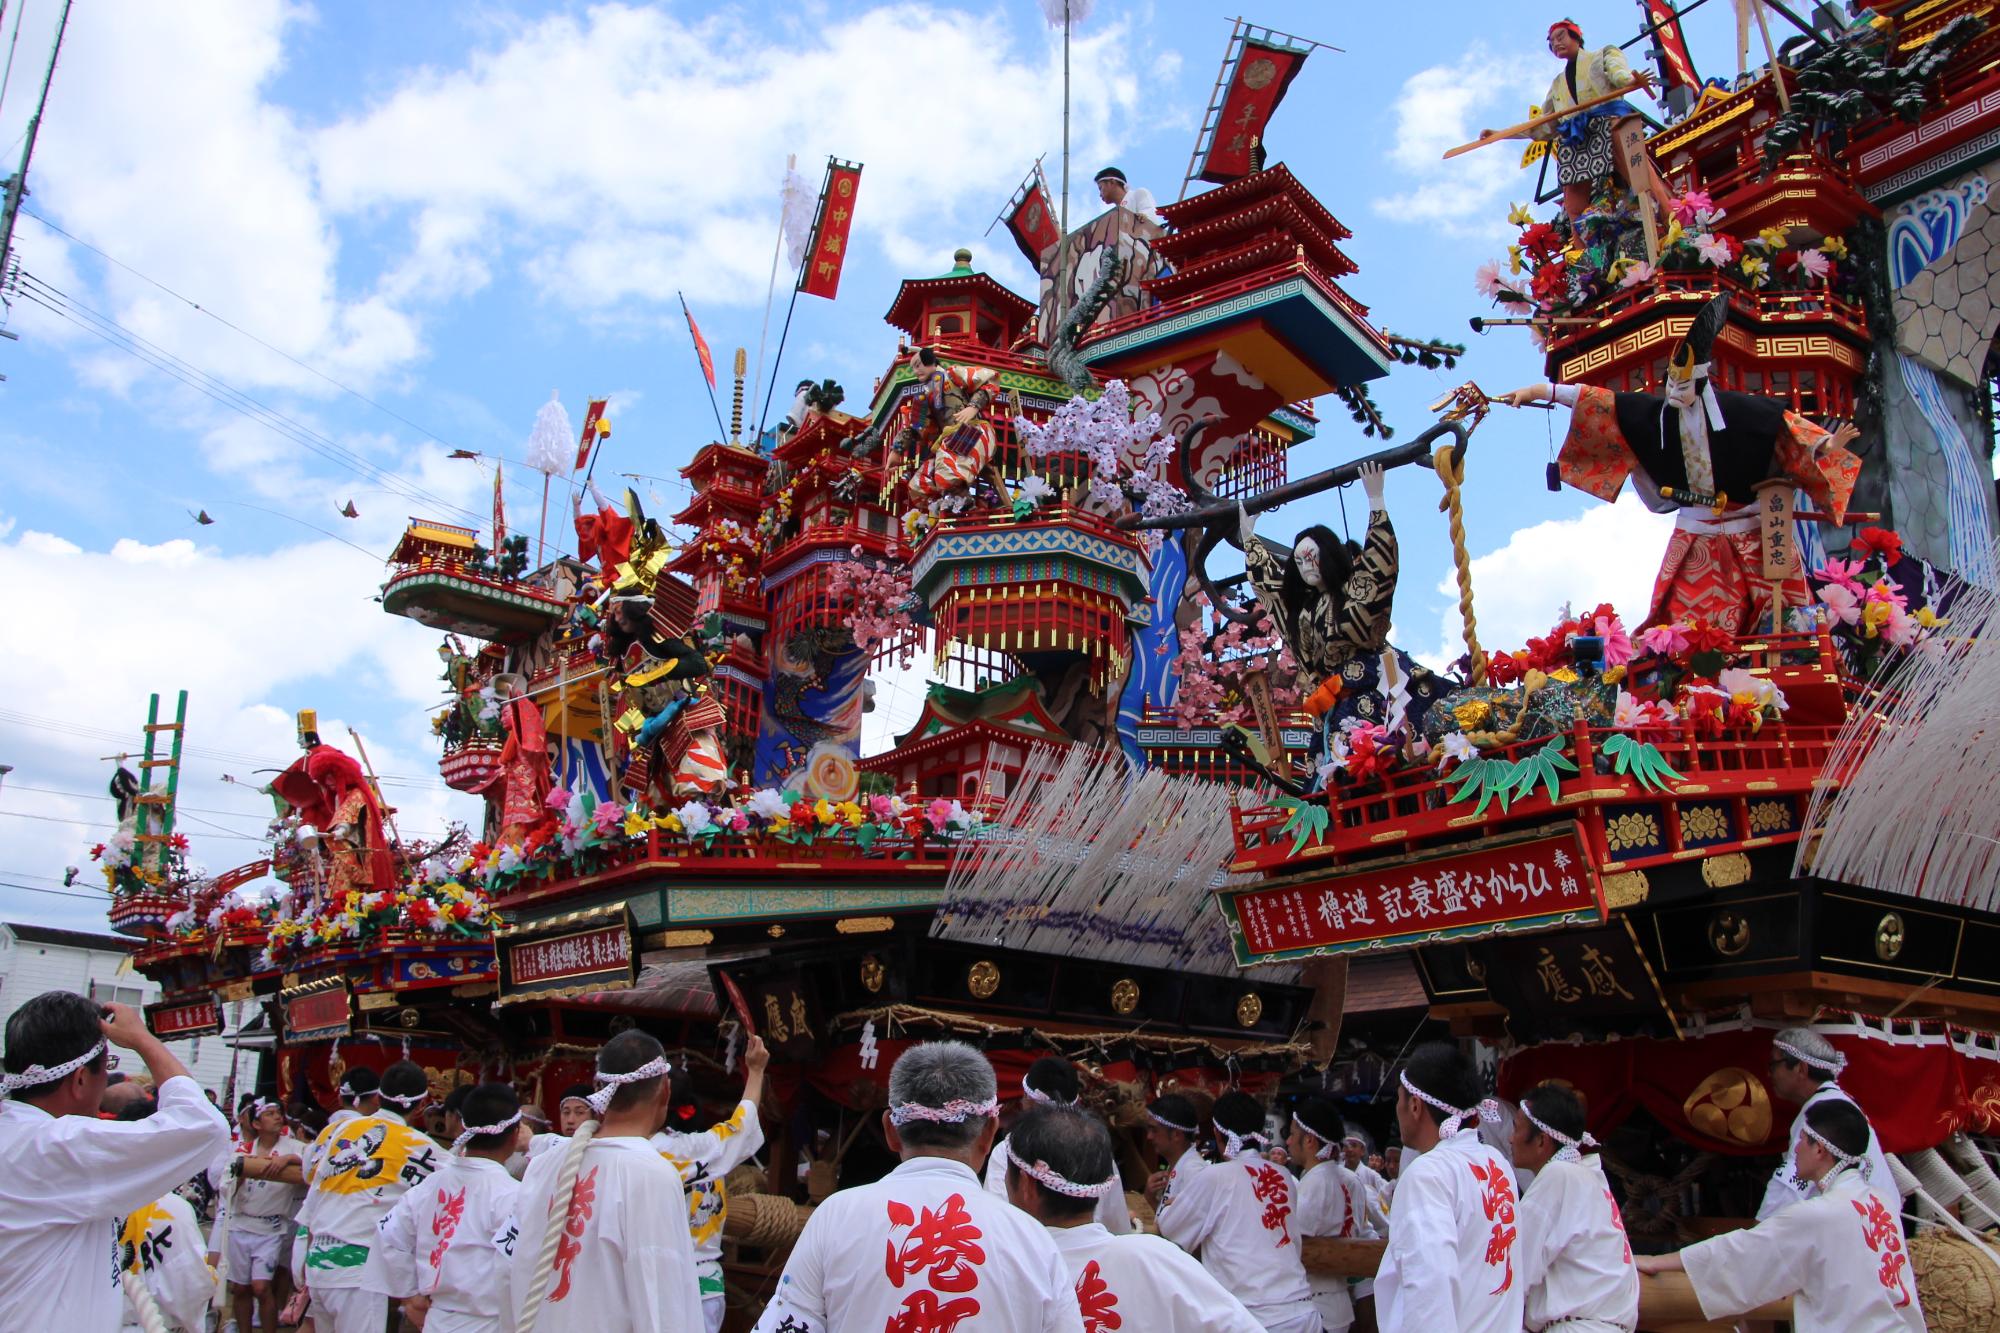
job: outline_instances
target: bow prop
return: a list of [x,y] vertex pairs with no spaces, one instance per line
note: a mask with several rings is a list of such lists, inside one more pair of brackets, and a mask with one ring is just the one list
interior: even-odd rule
[[1239,580],[1214,581],[1206,570],[1206,558],[1225,541],[1242,550],[1237,533],[1239,508],[1252,515],[1267,512],[1290,502],[1340,487],[1357,480],[1364,465],[1377,464],[1385,471],[1414,462],[1433,467],[1431,444],[1446,434],[1453,436],[1452,459],[1461,468],[1471,429],[1461,420],[1442,420],[1411,441],[1263,491],[1239,501],[1220,499],[1198,482],[1191,463],[1199,435],[1219,419],[1210,415],[1188,426],[1181,434],[1178,463],[1182,485],[1194,507],[1177,514],[1145,518],[1131,515],[1118,519],[1117,526],[1124,531],[1201,529],[1201,534],[1190,555],[1190,568],[1216,611],[1226,619],[1253,626],[1254,614],[1230,603],[1223,588]]

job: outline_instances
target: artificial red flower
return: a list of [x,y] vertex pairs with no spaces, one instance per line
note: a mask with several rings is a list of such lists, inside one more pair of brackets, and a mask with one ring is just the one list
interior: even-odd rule
[[106,845],[100,842],[92,847],[89,852],[90,858],[94,861],[100,859],[106,850]]
[[431,900],[424,898],[416,898],[405,906],[404,913],[410,925],[419,928],[429,927],[438,915],[435,904]]
[[1544,262],[1535,272],[1531,285],[1531,291],[1537,302],[1545,305],[1565,295],[1567,280],[1567,265],[1559,261]]
[[1524,671],[1514,655],[1504,652],[1496,652],[1489,657],[1487,667],[1488,683],[1494,686],[1506,686],[1519,681]]
[[1691,654],[1712,651],[1728,654],[1735,651],[1736,645],[1734,636],[1727,631],[1709,624],[1696,624],[1687,631],[1688,649]]
[[1870,554],[1880,556],[1885,565],[1892,565],[1902,557],[1902,538],[1896,532],[1877,526],[1863,527],[1851,545],[1865,560]]
[[1521,234],[1521,247],[1540,261],[1546,261],[1562,249],[1562,241],[1551,223],[1538,223],[1525,229]]
[[169,842],[172,849],[178,852],[186,852],[189,847],[189,841],[185,835],[176,833],[170,836]]
[[789,815],[790,821],[794,824],[804,828],[810,828],[813,823],[813,813],[812,806],[809,802],[802,800],[792,806]]

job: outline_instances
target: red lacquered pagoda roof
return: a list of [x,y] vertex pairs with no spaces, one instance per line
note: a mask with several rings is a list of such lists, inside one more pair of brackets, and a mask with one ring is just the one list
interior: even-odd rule
[[1266,197],[1281,195],[1294,200],[1313,220],[1314,227],[1335,241],[1351,238],[1352,233],[1331,214],[1281,162],[1263,170],[1173,204],[1164,205],[1159,211],[1178,233],[1188,231],[1225,214],[1237,212]]

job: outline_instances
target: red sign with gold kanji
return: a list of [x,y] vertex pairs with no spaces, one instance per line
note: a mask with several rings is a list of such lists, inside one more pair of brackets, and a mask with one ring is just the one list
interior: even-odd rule
[[146,1007],[147,1026],[162,1040],[172,1040],[220,1033],[224,1025],[219,1005],[212,996],[191,1001],[161,1002]]
[[1439,855],[1291,876],[1271,886],[1228,889],[1222,893],[1238,963],[1352,952],[1364,948],[1458,939],[1567,924],[1593,924],[1604,919],[1605,908],[1598,879],[1588,860],[1576,825],[1568,824],[1533,837],[1492,839]]
[[1195,178],[1222,185],[1250,174],[1255,170],[1251,149],[1262,140],[1269,120],[1307,56],[1309,50],[1246,40],[1242,44],[1220,115]]
[[812,245],[800,274],[798,290],[802,293],[834,300],[847,251],[852,222],[852,211],[861,173],[861,165],[830,162],[826,181],[822,192]]

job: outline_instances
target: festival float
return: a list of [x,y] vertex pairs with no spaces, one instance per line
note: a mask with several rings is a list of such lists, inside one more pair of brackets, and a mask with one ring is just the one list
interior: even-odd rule
[[[1180,201],[1158,207],[1117,177],[1101,214],[1066,229],[1037,168],[1001,215],[1042,282],[1031,300],[976,267],[972,250],[892,294],[884,371],[864,396],[808,377],[777,426],[745,425],[741,351],[732,420],[680,470],[693,498],[669,519],[588,483],[611,426],[598,399],[579,433],[552,401],[530,432],[531,465],[578,478],[574,558],[510,537],[415,518],[391,558],[382,607],[443,632],[442,778],[486,803],[483,825],[428,848],[402,842],[366,766],[300,725],[305,757],[279,777],[269,862],[206,880],[176,864],[145,767],[131,837],[107,854],[116,921],[178,1005],[255,996],[272,1010],[282,1089],[325,1099],[342,1065],[418,1052],[443,1083],[500,1073],[550,1109],[608,1035],[638,1023],[658,1033],[724,1102],[744,1034],[770,1045],[769,1172],[734,1182],[732,1307],[755,1311],[807,1205],[865,1164],[890,1065],[909,1042],[948,1033],[983,1045],[1011,1095],[1032,1058],[1053,1049],[1088,1067],[1094,1100],[1121,1129],[1162,1089],[1337,1090],[1377,1129],[1376,1092],[1416,1014],[1482,1044],[1503,1095],[1558,1077],[1584,1093],[1636,1241],[1664,1247],[1747,1217],[1789,1122],[1765,1081],[1771,1031],[1812,1021],[1850,1058],[1848,1086],[1911,1173],[1926,1307],[1950,1310],[2000,1198],[1976,1137],[2000,1132],[2000,869],[1991,835],[1994,557],[1989,266],[2000,238],[1982,166],[2000,152],[2000,42],[1988,0],[1935,0],[1784,29],[1763,66],[1703,85],[1665,8],[1645,5],[1663,116],[1605,94],[1466,145],[1524,136],[1557,185],[1512,212],[1519,242],[1471,278],[1497,308],[1473,332],[1535,338],[1554,389],[1457,387],[1400,443],[1367,390],[1399,364],[1455,368],[1463,346],[1389,332],[1360,299],[1346,228],[1286,165],[1264,161],[1263,128],[1313,43],[1238,23]],[[1481,643],[1463,513],[1479,503],[1477,427],[1512,410],[1547,410],[1566,433],[1548,478],[1611,502],[1627,483],[1677,521],[1649,607],[1565,609],[1526,645]],[[1425,664],[1387,641],[1399,556],[1379,477],[1400,466],[1430,469],[1448,525],[1466,653]],[[830,159],[796,290],[833,299],[863,168]],[[860,753],[874,673],[924,659],[940,679],[889,750]],[[1372,510],[1359,542],[1315,526],[1282,543],[1256,531],[1272,509],[1358,481]],[[1350,462],[1294,468],[1328,452],[1313,400],[1335,400],[1373,444]],[[1646,1327],[1691,1322],[1685,1287],[1648,1281]],[[1311,1244],[1316,1268],[1372,1272],[1368,1243]],[[1612,173],[1609,143],[1643,144],[1642,167]],[[1122,1134],[1127,1183],[1149,1166]]]

